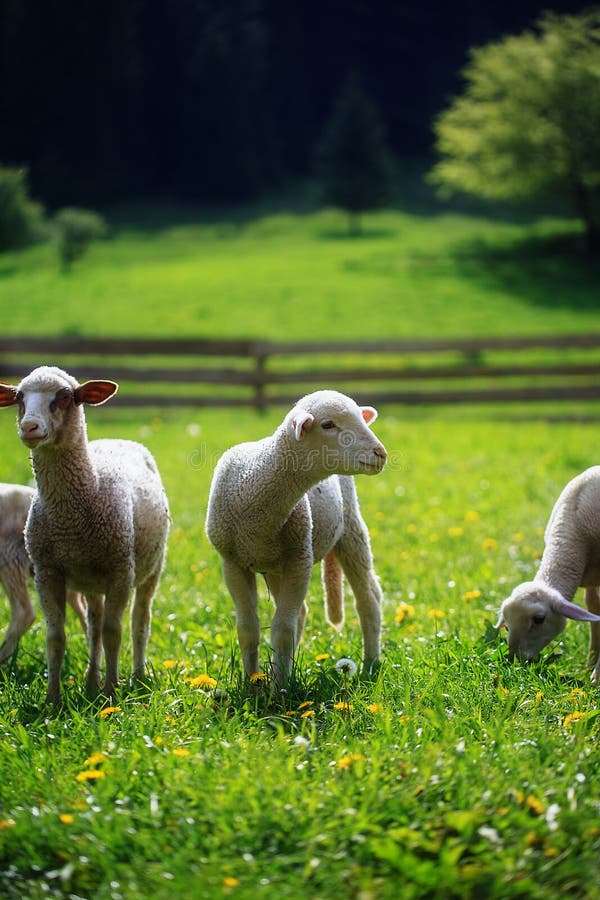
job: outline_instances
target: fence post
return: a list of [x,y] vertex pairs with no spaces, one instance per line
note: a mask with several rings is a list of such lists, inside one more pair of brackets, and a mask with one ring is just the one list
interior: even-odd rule
[[255,386],[255,407],[258,412],[264,412],[267,405],[265,391],[265,378],[266,362],[268,358],[268,354],[261,350],[257,350],[255,357],[255,373],[256,377]]

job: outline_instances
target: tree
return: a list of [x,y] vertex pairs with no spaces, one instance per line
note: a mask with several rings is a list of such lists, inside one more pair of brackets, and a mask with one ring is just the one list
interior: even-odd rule
[[40,205],[31,201],[28,196],[27,175],[26,170],[22,169],[0,167],[0,252],[10,249],[24,246],[40,236],[42,229],[42,209]]
[[487,199],[516,201],[561,193],[584,224],[588,250],[600,253],[600,10],[596,8],[580,15],[562,16],[547,14],[538,21],[536,31],[530,31],[472,50],[469,62],[463,71],[466,88],[435,121],[437,145],[441,158],[428,177],[446,193],[465,192]]
[[74,262],[84,255],[92,241],[103,236],[106,230],[106,224],[100,215],[92,211],[68,207],[56,213],[54,220],[57,236],[58,253],[63,270],[68,271]]
[[356,76],[351,76],[347,81],[338,100],[321,142],[317,149],[317,164],[322,183],[323,201],[348,211],[350,230],[355,233],[361,233],[361,213],[382,207],[389,201],[391,193],[391,165],[382,123],[379,113],[362,87]]

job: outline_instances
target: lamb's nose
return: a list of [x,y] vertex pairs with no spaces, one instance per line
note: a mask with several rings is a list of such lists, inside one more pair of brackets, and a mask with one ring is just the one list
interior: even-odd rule
[[34,420],[22,420],[20,425],[20,429],[21,433],[28,436],[33,434],[39,430],[39,423]]
[[385,462],[387,458],[387,453],[383,445],[379,445],[381,446],[376,446],[374,449],[374,454],[380,458]]

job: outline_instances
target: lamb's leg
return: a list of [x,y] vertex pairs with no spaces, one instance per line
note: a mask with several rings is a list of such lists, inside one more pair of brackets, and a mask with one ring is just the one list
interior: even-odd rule
[[[276,605],[279,603],[281,588],[281,577],[279,573],[269,573],[264,576],[269,590]],[[301,607],[298,616],[296,626],[296,632],[293,646],[297,647],[301,641],[306,617],[308,610],[306,602],[304,602]]]
[[260,627],[257,610],[258,602],[257,595],[256,578],[253,572],[243,569],[234,562],[223,558],[222,563],[223,572],[225,583],[236,607],[236,622],[244,672],[248,678],[259,671],[258,658],[258,648],[260,633]]
[[[591,676],[592,683],[596,684],[600,676],[600,622],[590,622],[590,641],[588,661],[588,665],[593,666],[593,670]],[[594,613],[600,616],[600,589],[597,587],[585,587],[585,601],[589,611]]]
[[87,612],[86,601],[82,594],[71,590],[67,590],[66,598],[68,604],[72,607],[78,618],[85,634],[87,634]]
[[104,599],[103,595],[88,595],[86,599],[87,611],[87,623],[86,630],[88,637],[88,665],[85,678],[85,693],[92,697],[98,693],[101,684],[102,634]]
[[363,637],[363,663],[366,672],[370,671],[374,663],[379,662],[380,655],[382,591],[373,567],[373,560],[366,525],[358,512],[347,524],[343,535],[334,549],[334,553],[341,565],[354,595]]
[[131,611],[131,630],[133,661],[133,668],[132,677],[134,681],[143,681],[146,668],[146,651],[150,633],[152,606],[153,599],[160,577],[160,571],[150,576],[147,580],[137,587]]
[[271,626],[271,640],[274,653],[274,681],[280,686],[284,685],[290,674],[295,653],[302,631],[306,614],[306,605],[305,600],[308,588],[313,561],[302,556],[294,560],[288,560],[282,573],[277,607]]
[[109,586],[105,598],[104,611],[102,627],[102,639],[104,650],[106,670],[105,674],[104,693],[107,697],[114,697],[119,679],[119,655],[122,639],[122,622],[124,613],[132,588],[132,581],[129,577],[118,578]]
[[19,640],[32,624],[35,618],[35,611],[27,588],[27,571],[29,564],[25,567],[16,563],[8,565],[1,571],[0,580],[7,594],[11,610],[11,618],[3,641],[0,645],[0,664],[6,663],[16,650]]
[[46,649],[48,672],[48,682],[46,698],[46,703],[59,703],[61,691],[60,684],[60,674],[66,646],[65,631],[65,618],[66,592],[64,576],[52,571],[36,569],[35,582],[38,593],[40,604],[46,623]]

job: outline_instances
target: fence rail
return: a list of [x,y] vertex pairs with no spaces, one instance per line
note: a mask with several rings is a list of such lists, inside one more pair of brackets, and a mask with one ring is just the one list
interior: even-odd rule
[[[261,409],[274,404],[289,404],[310,385],[318,387],[350,388],[359,401],[416,405],[425,404],[589,400],[600,399],[600,334],[577,334],[565,336],[541,336],[363,341],[283,342],[181,338],[0,337],[0,380],[15,381],[41,363],[58,364],[80,379],[107,376],[124,384],[115,402],[123,406],[252,406]],[[288,391],[292,385],[298,388],[293,394]]]

